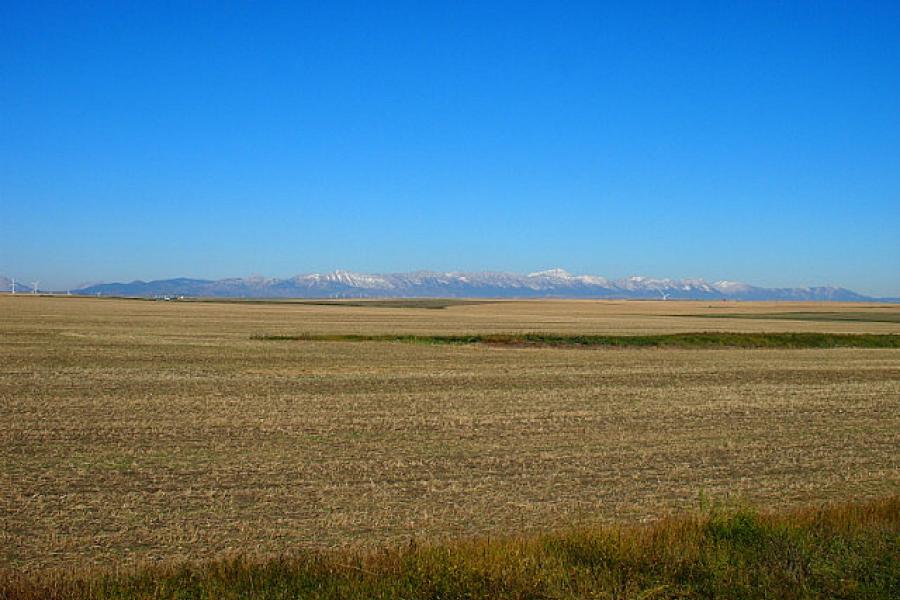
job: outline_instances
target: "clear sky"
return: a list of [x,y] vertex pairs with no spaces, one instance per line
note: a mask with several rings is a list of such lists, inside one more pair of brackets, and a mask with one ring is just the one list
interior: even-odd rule
[[472,2],[1,2],[0,18],[0,273],[61,288],[87,281],[169,277],[286,276],[309,271],[504,270],[524,272],[553,267],[613,277],[632,275],[734,279],[767,286],[838,284],[871,294],[900,296],[900,2],[490,2]]

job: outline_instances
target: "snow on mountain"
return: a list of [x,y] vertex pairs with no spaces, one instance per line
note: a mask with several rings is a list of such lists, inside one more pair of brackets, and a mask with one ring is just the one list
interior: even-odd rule
[[640,276],[632,276],[627,278],[616,280],[614,283],[617,287],[623,290],[664,290],[676,287],[676,281],[669,279],[657,279]]
[[615,280],[593,275],[575,275],[557,268],[521,275],[502,272],[441,272],[423,271],[387,274],[370,274],[339,270],[328,273],[309,273],[286,279],[272,279],[259,276],[218,280],[176,279],[147,282],[115,283],[94,285],[79,289],[78,293],[131,296],[146,296],[176,294],[192,296],[332,298],[399,297],[584,298],[686,299],[805,300],[865,300],[869,299],[846,289],[832,287],[767,289],[731,281],[719,281],[711,284],[702,279],[664,279],[636,276]]
[[609,285],[609,280],[604,277],[591,275],[582,275],[577,277],[580,281],[588,285],[596,286],[605,287]]
[[350,287],[376,289],[388,289],[392,287],[391,283],[388,280],[381,276],[350,272],[348,271],[338,270],[326,275],[324,279],[328,281],[341,284]]
[[712,284],[712,287],[724,294],[732,294],[746,292],[752,290],[753,286],[740,282],[728,281],[719,281]]
[[569,280],[574,278],[572,274],[565,270],[560,268],[555,268],[547,270],[531,273],[526,276],[529,278],[539,278],[563,280]]
[[604,277],[592,275],[575,275],[563,269],[557,268],[527,274],[526,278],[529,282],[529,287],[533,289],[543,289],[554,286],[563,285],[567,287],[573,287],[580,286],[605,288],[610,286],[609,280]]

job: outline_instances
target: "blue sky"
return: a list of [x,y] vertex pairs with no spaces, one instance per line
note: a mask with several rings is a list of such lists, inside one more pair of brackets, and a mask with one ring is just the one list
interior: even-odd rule
[[0,273],[63,288],[84,281],[292,274],[335,269],[388,272],[421,269],[530,271],[553,267],[614,277],[632,275],[737,279],[768,286],[838,284],[877,295],[900,295],[900,5],[896,2],[721,3],[483,2],[89,3],[3,2],[0,13]]

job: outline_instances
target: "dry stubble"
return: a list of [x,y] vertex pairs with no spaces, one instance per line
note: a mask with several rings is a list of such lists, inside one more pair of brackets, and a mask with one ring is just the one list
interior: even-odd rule
[[[161,303],[71,299],[0,298],[0,563],[24,569],[214,556],[230,550],[280,552],[301,546],[328,547],[449,536],[519,532],[584,521],[648,519],[696,505],[701,489],[713,496],[736,494],[769,507],[897,492],[900,449],[900,352],[893,350],[712,350],[507,348],[427,346],[392,343],[295,342],[283,344],[250,340],[249,334],[306,331],[346,333],[533,331],[626,333],[696,331],[698,317],[664,315],[709,311],[703,303],[646,303],[528,302],[461,306],[440,310]],[[706,319],[704,329],[897,333],[896,323],[833,323]]]

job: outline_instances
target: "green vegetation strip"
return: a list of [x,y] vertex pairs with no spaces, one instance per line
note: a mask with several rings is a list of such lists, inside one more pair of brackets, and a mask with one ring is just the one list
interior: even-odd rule
[[272,341],[332,341],[355,342],[397,342],[442,345],[487,344],[500,346],[581,347],[652,347],[675,348],[829,348],[847,347],[860,348],[900,348],[900,335],[882,334],[777,333],[747,333],[703,332],[655,335],[621,336],[599,335],[570,335],[531,333],[523,334],[424,335],[363,335],[345,334],[254,335],[250,339]]
[[108,572],[88,571],[52,575],[0,573],[0,598],[35,599],[187,598],[446,599],[605,598],[897,598],[900,591],[900,497],[771,515],[747,509],[734,511],[708,510],[700,515],[662,521],[648,527],[584,527],[553,534],[475,540],[430,546],[411,545],[372,552],[314,552],[272,559],[236,557],[209,563],[193,563]]

